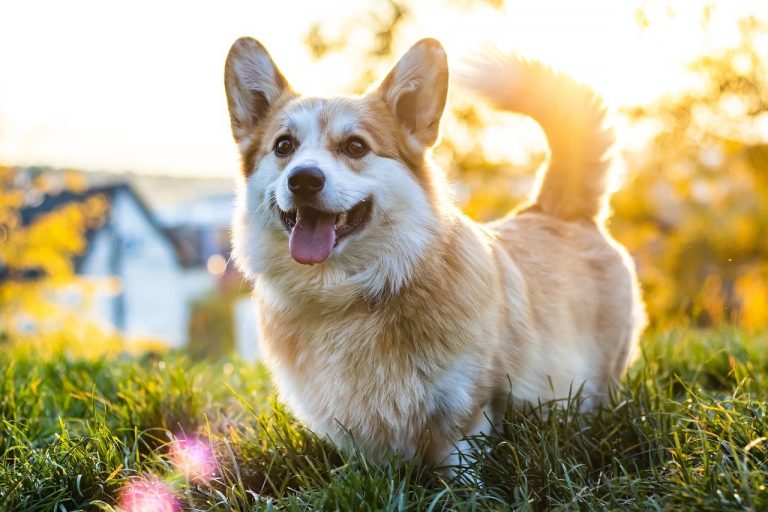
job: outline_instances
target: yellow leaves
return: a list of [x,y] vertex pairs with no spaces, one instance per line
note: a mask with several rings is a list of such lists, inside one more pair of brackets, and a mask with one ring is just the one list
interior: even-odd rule
[[[104,198],[91,198],[82,203],[68,204],[35,219],[31,225],[22,227],[17,217],[11,221],[6,241],[0,247],[0,260],[8,267],[22,269],[41,269],[52,279],[72,275],[72,258],[82,253],[86,247],[85,233],[87,229],[97,226],[106,208]],[[11,218],[11,209],[4,205],[1,211],[5,211],[5,216]]]
[[733,139],[728,139],[724,141],[723,146],[724,151],[727,155],[731,156],[741,153],[745,148],[745,144],[741,141]]
[[10,280],[0,286],[0,329],[13,330],[15,322],[11,320],[23,312],[25,319],[43,318],[53,313],[57,307],[50,300],[49,295],[53,290],[43,282]]
[[84,250],[86,241],[84,237],[85,217],[78,204],[71,204],[44,215],[34,221],[30,226],[24,227],[18,226],[11,231],[7,243],[0,247],[0,258],[7,267],[24,270],[38,269],[47,275],[52,280],[67,278],[73,274],[72,258]]
[[734,253],[741,254],[751,251],[755,241],[759,235],[759,224],[751,217],[743,214],[739,214],[733,216],[730,220],[728,228],[731,234],[730,239],[730,244]]
[[498,189],[494,190],[487,190],[475,193],[463,204],[462,210],[470,217],[474,219],[490,220],[498,216],[498,213],[510,209],[511,206],[508,194],[502,193]]
[[755,266],[750,268],[735,281],[735,291],[740,303],[740,308],[738,318],[738,323],[745,328],[752,330],[757,330],[765,327],[768,322],[768,264],[763,264],[762,267]]
[[82,192],[86,190],[88,186],[87,180],[82,172],[67,169],[60,172],[63,184],[66,189]]
[[720,275],[714,273],[707,276],[700,291],[693,297],[693,302],[700,307],[712,323],[719,324],[729,319],[726,300],[722,292],[723,288],[723,284]]
[[[28,330],[30,324],[45,319],[57,318],[64,307],[59,295],[63,286],[77,282],[74,272],[74,259],[83,253],[87,246],[86,233],[103,222],[108,206],[107,198],[95,196],[78,203],[68,203],[35,218],[27,225],[22,225],[21,216],[25,193],[32,193],[17,184],[17,172],[9,167],[0,167],[0,269],[4,273],[0,283],[0,331],[12,332]],[[40,185],[42,178],[38,178],[36,186]],[[71,177],[70,182],[77,181]]]
[[[107,198],[102,196],[91,196],[79,202],[69,202],[47,213],[42,213],[23,226],[20,216],[25,196],[45,193],[51,188],[59,191],[63,183],[79,188],[83,186],[82,177],[69,173],[51,178],[44,175],[31,181],[17,179],[16,170],[0,166],[0,272],[0,333],[7,335],[20,352],[27,351],[31,357],[48,357],[63,352],[79,357],[98,357],[107,353],[125,349],[125,344],[117,333],[107,332],[88,315],[94,309],[93,294],[119,290],[119,283],[114,279],[88,280],[75,275],[74,262],[87,248],[87,230],[98,228],[104,222],[109,204]],[[135,346],[142,347],[149,344],[142,339]]]

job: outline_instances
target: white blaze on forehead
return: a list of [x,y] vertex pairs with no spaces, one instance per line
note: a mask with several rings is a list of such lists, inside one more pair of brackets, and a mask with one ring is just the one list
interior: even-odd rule
[[313,99],[298,99],[286,109],[284,124],[293,134],[302,145],[320,146],[328,147],[331,142],[346,135],[352,135],[360,129],[360,115],[347,106],[331,100]]
[[329,109],[332,114],[329,118],[327,132],[330,137],[338,138],[359,134],[361,122],[358,114],[347,110],[343,111],[339,109]]
[[321,103],[316,101],[311,102],[303,101],[299,98],[298,104],[287,110],[284,123],[286,128],[290,130],[292,134],[299,142],[302,146],[311,145],[317,145],[320,141],[320,113],[322,109]]

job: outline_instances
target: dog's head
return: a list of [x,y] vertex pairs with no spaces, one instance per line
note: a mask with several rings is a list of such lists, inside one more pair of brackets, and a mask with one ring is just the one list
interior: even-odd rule
[[355,278],[374,295],[393,293],[410,277],[414,267],[436,235],[439,203],[439,181],[428,164],[428,150],[436,143],[447,91],[448,73],[445,51],[436,40],[423,40],[415,44],[376,87],[363,96],[323,98],[304,97],[293,91],[263,46],[252,38],[241,38],[232,46],[225,66],[225,83],[233,134],[242,154],[244,178],[240,186],[234,234],[235,256],[240,267],[246,274],[289,273],[306,279],[322,274],[324,284]]

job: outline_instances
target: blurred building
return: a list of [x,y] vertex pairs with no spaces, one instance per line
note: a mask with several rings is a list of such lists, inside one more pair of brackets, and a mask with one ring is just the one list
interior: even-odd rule
[[258,348],[258,313],[247,292],[250,288],[230,263],[231,251],[230,229],[234,206],[233,192],[229,188],[226,192],[216,191],[157,208],[157,217],[176,241],[181,260],[186,267],[206,268],[208,273],[219,277],[219,289],[237,292],[238,296],[231,305],[230,320],[233,324],[233,349],[248,362],[260,359]]
[[[20,168],[20,186],[27,190],[26,205],[21,211],[22,223],[29,224],[37,216],[53,211],[69,203],[78,203],[98,195],[106,201],[107,211],[104,222],[86,233],[87,247],[73,262],[76,274],[90,284],[88,293],[79,285],[67,287],[57,299],[69,308],[78,308],[77,315],[121,332],[129,340],[152,340],[162,342],[173,348],[189,346],[190,352],[200,355],[199,344],[210,345],[214,354],[233,349],[249,360],[258,359],[257,315],[248,295],[249,286],[231,264],[230,226],[234,208],[234,196],[230,180],[66,171],[40,167]],[[33,180],[45,178],[45,187],[32,187]],[[30,269],[29,278],[36,278],[35,269]],[[227,324],[232,328],[216,329]]]
[[88,188],[80,191],[65,189],[56,194],[45,195],[36,205],[22,209],[22,222],[29,223],[37,216],[51,211],[70,202],[80,202],[94,195],[101,195],[108,203],[106,218],[102,224],[87,233],[88,246],[74,263],[78,275],[94,282],[113,282],[115,286],[97,286],[88,308],[83,314],[106,326],[111,326],[125,334],[128,339],[151,339],[165,342],[171,347],[181,347],[187,343],[190,308],[192,301],[208,293],[216,286],[217,278],[203,265],[199,265],[199,258],[182,249],[183,244],[174,238],[172,232],[160,225],[147,206],[131,186],[125,182]]

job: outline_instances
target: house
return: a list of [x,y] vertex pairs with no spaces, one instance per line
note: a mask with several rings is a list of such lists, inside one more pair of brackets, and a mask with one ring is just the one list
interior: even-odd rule
[[64,190],[55,195],[46,195],[38,205],[24,208],[21,213],[23,222],[27,223],[37,215],[48,212],[69,202],[80,201],[97,194],[102,196],[108,201],[108,214],[103,224],[87,233],[88,244],[86,251],[74,262],[78,276],[96,281],[115,277],[118,285],[116,290],[98,292],[91,303],[91,311],[82,312],[106,326],[111,326],[122,332],[128,339],[151,339],[163,341],[170,347],[182,347],[187,343],[190,307],[193,300],[209,292],[216,284],[216,278],[203,267],[185,262],[181,255],[178,241],[159,225],[146,205],[129,184],[118,183],[89,188],[81,192]]
[[232,304],[231,319],[233,323],[234,349],[245,361],[255,361],[260,359],[258,339],[258,312],[247,292],[248,286],[241,276],[232,266],[227,264],[231,252],[230,245],[230,228],[232,216],[234,212],[234,198],[231,190],[215,191],[182,201],[165,205],[157,209],[157,217],[170,232],[177,242],[182,259],[188,265],[206,266],[210,273],[219,276],[221,289],[235,289],[242,293]]

